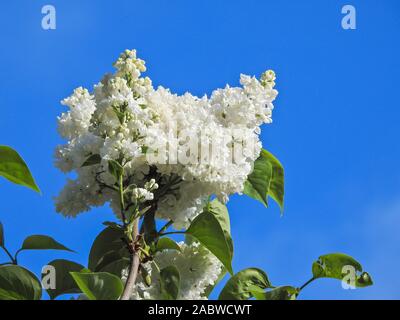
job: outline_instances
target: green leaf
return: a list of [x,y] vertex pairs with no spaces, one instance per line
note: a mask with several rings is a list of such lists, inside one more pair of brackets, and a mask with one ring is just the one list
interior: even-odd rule
[[107,272],[115,275],[121,278],[122,271],[128,267],[130,263],[130,259],[125,248],[123,247],[116,251],[111,251],[105,254],[99,261],[94,271],[99,272]]
[[66,247],[58,242],[52,238],[48,236],[42,235],[34,235],[30,236],[25,239],[21,248],[19,251],[26,250],[63,250],[73,252],[72,250]]
[[130,264],[130,262],[129,258],[119,258],[121,259],[114,260],[108,263],[98,267],[97,271],[110,273],[116,275],[117,277],[121,277],[122,275],[122,271],[128,268]]
[[0,247],[3,247],[5,245],[4,232],[3,224],[0,221]]
[[372,280],[369,274],[363,271],[363,269],[360,263],[350,256],[342,253],[335,253],[331,254],[320,256],[318,260],[313,263],[312,268],[313,277],[316,279],[319,278],[332,278],[340,280],[343,280],[350,272],[354,272],[354,278],[355,282],[354,285],[358,287],[364,287],[369,286],[373,284]]
[[141,148],[142,154],[146,154],[149,149],[149,147],[147,146],[142,146]]
[[161,292],[164,299],[167,300],[177,300],[178,296],[179,296],[180,284],[180,275],[178,269],[174,266],[169,266],[161,270],[160,275]]
[[217,218],[210,212],[205,211],[202,213],[193,220],[189,228],[186,233],[194,237],[205,247],[218,258],[230,273],[233,274],[232,263],[232,255],[231,251],[232,247],[229,239],[227,239],[226,234],[222,228]]
[[103,225],[107,227],[111,227],[117,229],[121,229],[121,227],[118,223],[109,221],[105,221],[104,223],[103,221]]
[[147,287],[150,287],[152,283],[152,279],[151,275],[147,270],[146,268],[142,267],[140,269],[141,276]]
[[141,231],[144,235],[145,242],[148,244],[152,244],[155,240],[157,238],[158,234],[156,227],[155,217],[155,213],[153,210],[144,215]]
[[261,156],[254,162],[254,168],[252,172],[248,177],[245,183],[243,193],[254,199],[259,201],[267,207],[268,205],[267,198],[271,180],[272,176],[272,167],[269,163],[265,157]]
[[360,274],[362,275],[357,276],[356,279],[356,287],[362,288],[365,287],[373,285],[373,281],[371,277],[368,272],[364,272]]
[[252,292],[254,292],[255,288],[265,289],[271,287],[271,284],[269,280],[267,275],[262,270],[255,268],[250,268],[241,271],[230,278],[221,292],[219,296],[219,300],[246,300],[254,296],[253,295]]
[[[59,296],[65,294],[80,293],[81,291],[72,277],[70,272],[80,272],[85,267],[77,263],[70,261],[61,259],[57,259],[52,261],[47,264],[53,266],[55,270],[55,288],[46,290],[52,300]],[[42,278],[46,275],[42,275]]]
[[84,163],[83,163],[81,167],[83,167],[95,165],[100,163],[102,159],[100,155],[96,154],[94,154],[92,155],[86,159]]
[[284,170],[282,164],[269,152],[263,149],[259,157],[255,162],[253,172],[249,175],[245,184],[243,193],[260,202],[267,206],[268,206],[267,196],[269,196],[275,200],[279,204],[281,211],[283,211],[284,201]]
[[122,258],[129,258],[129,253],[123,240],[125,237],[124,231],[122,229],[109,226],[102,231],[96,238],[92,246],[90,251],[88,264],[89,269],[96,271],[100,271],[99,268],[104,268],[108,264],[121,259]]
[[217,198],[208,202],[206,205],[203,210],[211,213],[217,218],[220,223],[221,227],[225,230],[230,234],[231,229],[230,226],[230,222],[228,210],[225,204],[221,203]]
[[278,203],[282,213],[284,208],[284,169],[282,165],[277,158],[267,151],[263,149],[264,156],[267,157],[272,167],[272,177],[269,190],[268,195]]
[[253,291],[251,291],[251,293],[255,299],[260,300],[296,300],[297,296],[299,292],[296,288],[289,286],[280,286],[282,287],[278,287],[266,292],[261,291],[257,289]]
[[166,250],[175,250],[181,252],[181,248],[180,247],[176,242],[169,238],[165,237],[159,239],[156,245],[155,252]]
[[226,240],[229,246],[231,257],[233,257],[233,241],[231,235],[230,219],[227,207],[217,199],[212,200],[214,201],[209,201],[205,207],[203,212],[208,212],[214,215],[215,217],[218,221],[221,227],[224,232]]
[[93,272],[88,273],[84,272],[70,272],[73,278],[80,289],[90,300],[117,300],[121,295],[123,291],[124,286],[120,278],[112,274],[104,272],[93,273]]
[[33,273],[26,269],[16,265],[9,265],[0,267],[0,300],[40,300],[42,294],[42,290],[41,285],[39,281]]
[[112,174],[117,181],[119,181],[120,174],[121,175],[122,175],[124,170],[122,166],[116,161],[112,160],[109,160],[108,163],[108,167],[110,174]]
[[35,182],[29,169],[24,161],[16,151],[11,148],[7,146],[0,146],[0,175],[12,182],[32,189],[35,191],[40,193],[40,189]]

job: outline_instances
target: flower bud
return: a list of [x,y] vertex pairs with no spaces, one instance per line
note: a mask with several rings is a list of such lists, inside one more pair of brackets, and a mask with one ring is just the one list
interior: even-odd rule
[[267,86],[268,84],[272,89],[275,85],[276,75],[274,71],[272,70],[267,70],[262,74],[260,79],[263,86]]

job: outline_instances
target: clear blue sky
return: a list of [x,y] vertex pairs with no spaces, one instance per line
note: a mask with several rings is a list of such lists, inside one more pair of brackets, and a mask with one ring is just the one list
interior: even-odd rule
[[[32,234],[49,234],[79,253],[35,252],[21,254],[21,262],[39,272],[43,264],[57,257],[71,259],[85,263],[92,240],[102,227],[101,222],[113,218],[109,208],[105,207],[69,220],[55,213],[52,199],[65,184],[65,176],[53,167],[53,149],[61,141],[56,131],[56,118],[63,109],[58,102],[78,86],[92,87],[106,71],[112,71],[111,64],[121,51],[127,48],[136,48],[140,56],[147,61],[148,73],[156,85],[162,84],[179,93],[187,91],[202,95],[226,84],[237,85],[240,73],[259,74],[267,68],[273,68],[278,76],[277,84],[280,94],[276,102],[273,125],[264,127],[262,135],[263,144],[281,160],[286,170],[286,198],[285,215],[280,217],[278,207],[274,204],[267,210],[260,204],[244,197],[234,196],[229,204],[236,251],[234,261],[235,270],[253,266],[263,268],[276,285],[285,284],[300,285],[310,277],[311,263],[321,254],[339,251],[355,256],[374,277],[375,286],[361,290],[344,291],[338,281],[322,280],[303,291],[302,298],[356,299],[363,298],[400,298],[400,279],[396,273],[400,259],[400,181],[399,106],[398,89],[400,74],[400,2],[371,0],[327,1],[250,1],[131,1],[126,0],[100,1],[38,1],[18,0],[0,4],[0,109],[0,143],[12,146],[20,152],[29,164],[43,192],[42,196],[0,180],[0,219],[5,226],[8,245],[14,251],[26,236]],[[41,7],[52,3],[57,9],[57,30],[45,32],[41,27]],[[341,7],[350,3],[357,8],[357,30],[341,29]]]

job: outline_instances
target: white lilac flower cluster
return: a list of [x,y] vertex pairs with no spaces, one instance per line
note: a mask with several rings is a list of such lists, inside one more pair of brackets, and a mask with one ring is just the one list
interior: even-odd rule
[[[126,50],[114,64],[117,71],[113,74],[108,74],[95,86],[92,92],[82,88],[76,89],[73,94],[62,102],[70,110],[59,117],[58,126],[59,132],[68,142],[56,148],[56,166],[65,172],[75,172],[76,176],[69,181],[56,200],[56,210],[67,216],[74,216],[93,207],[109,203],[116,214],[120,215],[120,205],[117,191],[109,187],[115,185],[115,178],[108,170],[109,161],[113,160],[124,165],[124,183],[137,186],[135,196],[145,201],[157,201],[156,218],[172,220],[175,228],[180,229],[188,226],[191,220],[198,214],[209,196],[214,195],[226,202],[231,194],[243,192],[244,184],[261,149],[259,138],[260,126],[271,121],[274,100],[278,92],[274,89],[275,74],[271,71],[264,72],[260,79],[244,75],[240,77],[241,87],[229,87],[215,90],[210,97],[196,97],[189,93],[177,95],[162,87],[154,89],[150,79],[140,74],[146,70],[144,61],[138,58],[135,50]],[[158,197],[147,183],[154,178],[158,188]],[[96,157],[100,160],[89,166],[82,166],[91,157]]]
[[[173,264],[179,271],[181,280],[178,300],[202,300],[206,299],[206,289],[215,284],[219,277],[222,271],[222,265],[217,258],[197,242],[191,244],[187,244],[183,242],[179,244],[181,251],[173,250],[165,250],[156,254],[154,258],[154,262],[149,262],[143,265],[147,272],[151,277],[151,284],[147,284],[142,274],[138,277],[134,291],[132,295],[132,300],[162,300],[163,298],[160,288],[160,270]],[[126,274],[121,278],[126,279]]]

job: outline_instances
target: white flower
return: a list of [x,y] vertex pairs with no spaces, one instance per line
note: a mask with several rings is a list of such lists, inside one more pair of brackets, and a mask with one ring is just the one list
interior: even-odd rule
[[152,193],[146,189],[140,188],[134,188],[132,191],[132,200],[134,203],[141,202],[149,201],[154,199],[154,197],[153,193]]
[[78,138],[71,139],[67,145],[57,147],[55,156],[56,158],[56,166],[62,170],[63,172],[67,172],[78,169],[83,165],[86,159],[90,156],[94,154],[99,154],[100,148],[104,142],[104,140],[97,136],[93,134],[88,132],[77,137]]
[[158,189],[158,184],[157,184],[155,179],[151,179],[151,180],[145,183],[145,189],[150,190],[148,191],[152,191]]
[[[178,298],[180,300],[203,300],[208,298],[205,295],[205,290],[210,286],[214,285],[222,271],[222,265],[217,258],[197,242],[190,244],[180,243],[181,252],[174,250],[165,250],[155,255],[155,261],[160,269],[173,265],[177,268],[180,274],[180,292]],[[159,290],[160,282],[160,277],[158,272],[153,266],[151,261],[144,266],[152,278],[152,284],[148,287],[140,275],[132,295],[132,299],[163,299]]]
[[265,86],[269,85],[272,89],[275,85],[275,83],[276,77],[275,72],[271,70],[268,70],[263,73],[262,72],[261,79],[261,83]]
[[[227,87],[213,91],[210,97],[197,97],[189,93],[177,95],[162,87],[154,89],[150,79],[141,75],[146,71],[145,62],[137,57],[135,50],[125,50],[114,64],[116,70],[115,74],[106,74],[94,88],[92,93],[82,88],[76,89],[73,94],[62,102],[70,110],[58,117],[58,131],[68,141],[55,150],[56,166],[64,172],[75,172],[75,180],[70,179],[55,201],[57,211],[68,217],[74,217],[80,213],[108,203],[117,217],[121,218],[121,200],[118,188],[120,181],[110,171],[109,163],[118,163],[123,169],[122,182],[126,192],[126,208],[133,204],[141,209],[151,204],[157,204],[156,219],[173,220],[173,226],[177,229],[187,228],[193,220],[202,210],[210,195],[215,195],[224,202],[228,201],[230,195],[242,192],[246,181],[261,150],[260,125],[272,122],[273,103],[278,93],[274,88],[276,77],[274,71],[266,71],[259,79],[245,75],[240,76],[241,87]],[[179,299],[205,299],[205,290],[216,282],[223,268],[218,259],[205,248],[195,242],[190,244],[180,243],[181,251],[165,250],[155,255],[154,261],[161,269],[174,264],[179,271],[181,278]],[[161,299],[159,287],[159,273],[150,262],[143,265],[152,277],[152,284],[148,287],[139,275],[132,299]]]
[[75,217],[78,213],[89,211],[91,206],[100,206],[104,204],[105,198],[100,196],[100,191],[99,187],[95,184],[89,182],[83,179],[81,180],[68,180],[67,184],[57,198],[55,198],[56,204],[56,210],[64,215],[68,217]]
[[94,101],[93,96],[91,96],[87,90],[81,87],[74,90],[74,93],[70,97],[63,100],[62,104],[67,106],[70,108],[70,112],[64,113],[59,117],[58,126],[59,133],[66,138],[75,138],[87,131],[90,125],[90,121],[93,113],[96,107]]
[[141,155],[142,151],[140,145],[136,142],[134,142],[129,139],[125,139],[125,135],[120,134],[114,137],[107,137],[104,141],[104,146],[100,150],[100,154],[104,160],[117,160],[122,156],[128,159],[132,159]]
[[[272,122],[273,102],[278,93],[274,88],[276,76],[272,71],[265,72],[260,79],[244,75],[240,76],[241,87],[228,87],[215,90],[210,97],[197,97],[189,93],[177,95],[162,87],[154,89],[151,80],[141,74],[146,70],[144,61],[138,58],[135,50],[125,50],[114,64],[117,70],[115,74],[108,74],[95,86],[92,95],[84,88],[77,88],[72,95],[62,102],[71,109],[59,118],[59,132],[67,140],[66,144],[56,148],[56,166],[65,172],[76,171],[76,181],[69,183],[57,200],[57,210],[67,215],[75,215],[99,204],[110,203],[115,215],[120,216],[118,192],[106,186],[113,186],[117,181],[108,171],[108,160],[114,160],[124,165],[124,182],[143,187],[136,190],[130,201],[158,201],[157,218],[173,220],[175,228],[185,228],[200,212],[206,200],[211,194],[226,202],[230,195],[242,192],[246,180],[261,149],[259,136],[261,124]],[[81,167],[90,156],[98,156],[100,162],[86,168]],[[79,202],[70,205],[67,199],[75,199]],[[157,189],[158,198],[154,199],[153,191]],[[80,189],[85,190],[82,195],[77,194]]]

